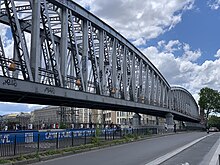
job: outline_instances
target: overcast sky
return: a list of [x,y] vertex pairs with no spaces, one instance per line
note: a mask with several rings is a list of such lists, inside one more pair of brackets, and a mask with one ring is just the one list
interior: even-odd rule
[[[209,87],[219,91],[220,85],[220,4],[220,0],[75,0],[75,1],[100,18],[111,26],[128,39],[145,54],[160,71],[171,85],[177,85],[185,88],[192,93],[196,100],[198,100],[198,92],[202,87]],[[29,111],[35,108],[32,105],[0,103],[0,114],[4,114],[6,108],[8,113],[9,112]],[[7,38],[7,35],[3,36]]]

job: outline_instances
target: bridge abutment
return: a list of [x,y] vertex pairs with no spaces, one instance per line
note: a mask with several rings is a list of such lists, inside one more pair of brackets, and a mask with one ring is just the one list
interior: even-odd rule
[[133,120],[132,124],[134,128],[138,128],[141,124],[141,116],[137,113],[136,112],[133,116]]
[[169,129],[173,129],[174,122],[172,113],[167,113],[165,117],[166,117],[166,122],[168,130]]

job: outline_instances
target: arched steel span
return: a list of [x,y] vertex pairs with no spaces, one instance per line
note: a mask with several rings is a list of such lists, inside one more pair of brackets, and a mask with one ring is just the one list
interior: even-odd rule
[[[187,91],[172,89],[166,80],[153,64],[135,47],[125,38],[98,18],[72,1],[68,0],[6,0],[1,1],[0,22],[6,26],[11,30],[14,43],[13,53],[9,54],[2,42],[0,40],[0,63],[1,67],[0,74],[0,91],[1,93],[0,100],[7,101],[57,105],[77,106],[84,107],[118,110],[139,112],[159,116],[164,116],[168,113],[172,113],[176,119],[195,121],[199,121],[198,108],[191,104],[194,100]],[[183,102],[177,95],[192,100]],[[180,106],[176,109],[174,105],[177,102]]]
[[191,94],[190,92],[185,89],[181,87],[174,86],[172,87],[171,88],[171,109],[178,112],[183,113],[190,116],[199,116],[199,108],[197,104],[197,103],[194,98]]

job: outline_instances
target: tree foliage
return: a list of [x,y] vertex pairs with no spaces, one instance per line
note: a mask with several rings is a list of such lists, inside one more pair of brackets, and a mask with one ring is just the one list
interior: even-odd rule
[[211,112],[220,113],[220,93],[216,90],[211,89],[211,88],[206,87],[201,89],[199,95],[200,97],[198,103],[201,109],[205,111],[206,112],[206,116],[208,119],[208,117]]
[[220,131],[220,117],[214,116],[210,116],[209,120],[208,121],[208,125],[211,127],[217,127]]

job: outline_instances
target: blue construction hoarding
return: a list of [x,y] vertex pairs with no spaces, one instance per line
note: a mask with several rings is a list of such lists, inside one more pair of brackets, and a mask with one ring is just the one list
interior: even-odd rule
[[[95,129],[73,129],[69,130],[54,130],[36,131],[32,131],[28,130],[24,131],[4,131],[0,132],[0,144],[4,144],[15,143],[15,139],[16,141],[16,143],[27,143],[38,142],[38,140],[40,141],[51,140],[67,138],[74,138],[87,137],[95,135]],[[112,134],[113,131],[115,131],[115,129],[102,129],[101,132],[101,134]]]

